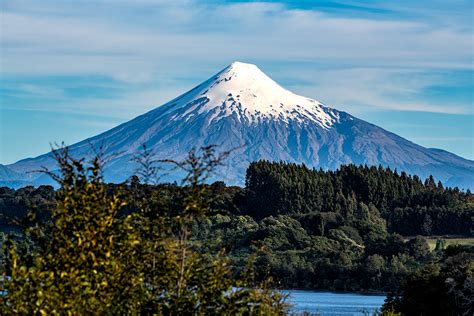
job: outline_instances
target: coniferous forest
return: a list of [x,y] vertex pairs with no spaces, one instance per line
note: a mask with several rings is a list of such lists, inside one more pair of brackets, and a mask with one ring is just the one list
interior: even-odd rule
[[[474,231],[474,195],[455,188],[446,188],[431,177],[425,180],[386,168],[349,165],[342,166],[336,171],[314,170],[301,165],[263,161],[251,163],[247,170],[245,187],[227,186],[222,182],[207,184],[191,174],[183,184],[150,184],[149,177],[153,175],[141,172],[123,184],[104,184],[102,199],[113,199],[116,210],[112,217],[123,220],[118,227],[125,227],[141,237],[136,238],[151,247],[178,248],[181,244],[162,243],[176,235],[181,243],[184,232],[194,252],[202,254],[208,276],[219,277],[218,264],[212,262],[213,253],[226,258],[226,266],[233,277],[238,278],[252,266],[246,285],[267,284],[272,287],[391,293],[384,309],[410,315],[429,314],[444,307],[445,315],[460,315],[472,312],[473,300],[472,288],[474,250],[468,246],[446,246],[444,239],[440,237],[434,249],[430,249],[426,236],[458,236],[471,237]],[[53,224],[70,208],[81,207],[88,211],[87,205],[68,204],[76,198],[84,203],[75,185],[82,170],[71,168],[63,161],[66,179],[60,178],[61,188],[57,192],[51,186],[27,187],[18,190],[0,188],[1,226],[7,251],[1,259],[5,271],[9,271],[12,258],[11,245],[16,243],[18,255],[26,267],[34,265],[28,253],[44,247],[45,239],[53,238],[47,231],[58,227]],[[140,213],[139,221],[147,228],[137,233],[126,219]],[[174,296],[162,306],[152,300],[142,303],[152,312],[158,304],[161,308],[180,302]],[[31,232],[31,227],[38,227],[39,222],[48,228],[39,235],[25,235],[25,231]],[[268,311],[280,309],[278,299],[266,299]],[[197,213],[190,219],[183,215],[183,210]],[[139,272],[156,281],[161,277]],[[162,242],[158,246],[150,240],[151,236]],[[152,225],[164,231],[151,233]],[[172,264],[180,262],[180,256],[176,256]],[[164,265],[171,275],[175,270]],[[98,178],[92,178],[92,184],[97,185]],[[58,205],[62,205],[62,212],[57,212]],[[155,286],[164,287],[160,280]],[[199,168],[208,171],[203,163]],[[126,203],[117,202],[120,196]],[[134,254],[128,254],[132,263]],[[246,293],[248,298],[256,293]],[[163,252],[158,257],[163,261]],[[186,165],[177,163],[178,168]],[[113,238],[127,238],[121,235]]]

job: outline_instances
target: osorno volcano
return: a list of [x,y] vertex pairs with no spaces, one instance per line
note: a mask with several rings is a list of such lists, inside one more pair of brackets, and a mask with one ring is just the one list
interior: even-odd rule
[[[191,149],[213,144],[218,145],[218,150],[228,150],[236,148],[213,179],[222,180],[229,184],[243,184],[246,169],[250,162],[261,159],[302,163],[314,168],[333,169],[348,163],[386,166],[425,178],[431,174],[446,185],[473,188],[474,162],[442,150],[425,148],[374,125],[359,119],[345,112],[328,107],[315,100],[294,94],[282,87],[266,75],[256,65],[235,62],[189,91],[161,106],[101,134],[70,146],[72,156],[83,157],[91,154],[91,147],[104,146],[112,158],[105,170],[106,181],[119,182],[133,175],[137,165],[130,160],[144,144],[156,153],[158,158],[169,158],[178,159],[185,156]],[[44,166],[54,171],[55,165],[50,152],[37,157],[25,159],[7,166],[0,166],[0,184],[17,187],[31,184],[35,185],[51,183],[47,176],[28,172]]]

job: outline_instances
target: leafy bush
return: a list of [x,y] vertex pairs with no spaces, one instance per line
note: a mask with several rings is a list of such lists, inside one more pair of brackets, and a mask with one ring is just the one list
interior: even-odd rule
[[118,185],[111,190],[104,184],[101,173],[103,160],[99,154],[90,163],[70,157],[67,148],[54,151],[59,167],[59,174],[48,172],[61,186],[56,195],[56,205],[51,209],[50,220],[45,222],[36,222],[25,231],[30,251],[22,252],[23,244],[11,238],[5,243],[7,252],[4,276],[4,291],[0,303],[3,315],[35,315],[76,314],[93,315],[116,314],[280,314],[285,312],[285,305],[280,294],[265,287],[245,288],[252,283],[251,268],[236,278],[222,253],[202,254],[200,244],[191,238],[191,228],[196,222],[205,218],[209,208],[206,189],[201,183],[219,162],[220,157],[216,156],[212,147],[203,148],[202,155],[192,152],[185,161],[172,163],[187,173],[180,198],[176,200],[174,209],[156,208],[167,204],[159,201],[167,197],[156,196],[156,201],[149,202],[134,194],[132,186]]

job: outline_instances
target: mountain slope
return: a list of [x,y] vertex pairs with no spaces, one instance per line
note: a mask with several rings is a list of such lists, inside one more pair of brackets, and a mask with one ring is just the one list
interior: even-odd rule
[[20,187],[26,185],[28,185],[29,181],[23,181],[24,176],[23,175],[12,170],[11,169],[4,165],[0,164],[0,186],[16,187]]
[[[449,186],[457,185],[466,188],[473,188],[474,162],[441,150],[425,148],[348,114],[325,106],[317,101],[297,95],[281,87],[254,65],[235,62],[198,86],[173,100],[151,111],[101,134],[71,146],[71,152],[78,157],[91,155],[91,147],[106,146],[108,154],[114,155],[106,170],[107,181],[122,181],[131,175],[137,166],[129,161],[143,144],[155,151],[159,158],[180,158],[193,148],[213,144],[218,145],[220,150],[236,149],[227,161],[227,166],[221,169],[215,177],[229,183],[242,184],[246,168],[250,162],[258,159],[279,160],[301,163],[311,166],[332,169],[348,163],[388,166],[424,177],[432,174]],[[9,170],[23,175],[21,180],[36,184],[44,183],[47,179],[26,172],[44,166],[54,169],[54,163],[49,153],[38,157],[23,160],[8,166]]]

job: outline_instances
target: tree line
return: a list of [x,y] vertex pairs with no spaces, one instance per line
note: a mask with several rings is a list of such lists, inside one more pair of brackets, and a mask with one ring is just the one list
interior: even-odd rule
[[[56,264],[66,265],[58,255],[59,249],[66,248],[78,264],[84,265],[76,240],[91,220],[100,231],[102,225],[94,217],[111,218],[115,228],[106,230],[110,235],[99,235],[102,243],[111,237],[119,242],[112,259],[103,256],[98,265],[113,265],[109,260],[116,260],[118,270],[104,276],[114,282],[116,274],[125,273],[125,260],[136,263],[138,273],[147,280],[146,285],[130,276],[135,285],[133,297],[142,296],[141,307],[120,305],[122,310],[143,308],[163,312],[183,304],[208,306],[215,295],[223,295],[231,286],[244,285],[258,287],[273,279],[272,287],[372,292],[395,292],[388,308],[409,314],[403,299],[413,293],[407,285],[424,268],[445,260],[445,245],[440,238],[435,250],[431,251],[425,237],[415,235],[456,235],[473,236],[474,195],[455,188],[446,188],[431,177],[425,181],[387,168],[347,165],[333,171],[310,169],[303,165],[262,161],[252,163],[247,170],[245,187],[227,186],[222,182],[206,183],[204,175],[209,174],[219,159],[212,161],[213,150],[197,157],[194,151],[184,162],[174,163],[188,174],[183,183],[150,184],[158,169],[145,150],[141,162],[149,168],[121,184],[104,184],[98,169],[89,169],[75,160],[62,160],[63,175],[57,179],[62,187],[56,191],[51,186],[29,187],[16,190],[0,187],[0,227],[4,233],[4,243],[8,250],[1,258],[4,271],[9,272],[15,255],[27,270],[38,264],[46,271],[51,271]],[[237,301],[242,310],[259,305],[269,311],[284,311],[284,305],[272,291],[264,291],[244,292],[240,298],[225,298],[229,311]],[[190,251],[187,274],[178,267],[183,261],[183,252]],[[53,263],[35,262],[32,258],[50,256]],[[231,281],[220,287],[213,283],[224,276]],[[158,302],[149,289],[167,294]],[[108,247],[86,248],[96,256]],[[15,286],[28,278],[41,277],[26,273]],[[131,285],[125,282],[115,290],[130,289]],[[65,247],[51,248],[51,243],[58,243],[57,237]],[[93,269],[95,262],[87,259],[85,267]],[[20,292],[29,295],[43,302],[34,292]],[[93,275],[82,269],[89,283]],[[108,213],[106,205],[114,208],[113,213]],[[38,236],[37,226],[43,228]],[[85,210],[92,213],[85,218]],[[113,302],[111,297],[101,298]],[[225,308],[221,305],[209,308]],[[72,227],[74,233],[66,232]],[[224,261],[214,259],[216,255]]]
[[463,192],[457,188],[444,188],[441,182],[435,183],[434,178],[431,176],[423,182],[418,176],[411,176],[403,172],[399,173],[389,168],[348,165],[344,165],[334,171],[317,170],[308,168],[303,165],[281,162],[258,161],[250,164],[246,174],[246,198],[241,208],[250,215],[257,217],[280,214],[286,215],[324,213],[347,218],[369,211],[378,212],[386,222],[388,231],[408,236],[421,235],[444,235],[448,234],[468,236],[474,234],[474,197],[470,191]]

